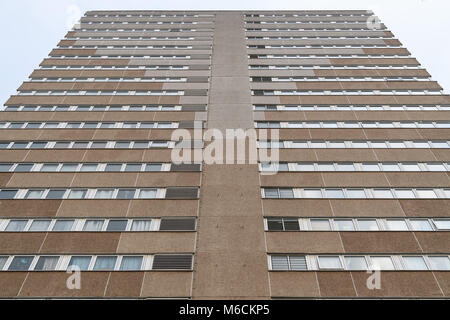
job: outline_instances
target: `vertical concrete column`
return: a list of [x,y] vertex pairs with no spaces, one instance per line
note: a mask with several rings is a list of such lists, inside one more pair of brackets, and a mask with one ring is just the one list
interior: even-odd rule
[[[194,270],[193,298],[200,299],[228,298],[257,299],[269,298],[269,287],[259,182],[259,172],[256,164],[248,164],[247,160],[244,164],[212,164],[203,166],[196,256]],[[243,15],[243,12],[217,12],[215,20],[214,45],[213,49],[211,81],[208,110],[208,128],[219,128],[225,135],[225,129],[246,129],[253,128],[253,114],[249,82],[248,64]]]

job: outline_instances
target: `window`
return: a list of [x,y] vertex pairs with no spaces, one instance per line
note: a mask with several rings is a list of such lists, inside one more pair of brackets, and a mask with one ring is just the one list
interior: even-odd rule
[[311,229],[317,231],[327,231],[331,230],[331,226],[329,220],[327,219],[311,219],[310,221],[311,225]]
[[0,256],[0,271],[4,269],[3,268],[5,265],[8,259],[8,256]]
[[83,231],[101,231],[103,226],[104,220],[86,220],[86,221],[83,227]]
[[386,219],[386,225],[388,229],[388,230],[395,231],[408,231],[408,227],[405,220],[399,219]]
[[82,164],[80,171],[84,172],[89,171],[96,171],[98,166],[98,164],[94,164],[84,163],[86,164]]
[[151,226],[151,220],[133,220],[130,231],[149,231]]
[[51,221],[52,220],[34,220],[31,225],[29,229],[29,231],[47,231],[50,225]]
[[110,220],[106,229],[106,231],[124,231],[126,228],[127,224],[127,220]]
[[288,259],[288,258],[289,257],[285,256],[272,255],[271,258],[272,270],[289,270]]
[[334,221],[337,227],[337,230],[340,231],[354,231],[354,227],[353,222],[351,219],[335,219]]
[[421,219],[411,219],[409,220],[413,230],[416,231],[432,231],[433,229],[431,225],[428,221],[429,220]]
[[136,191],[135,189],[119,189],[117,195],[116,199],[133,199]]
[[6,231],[18,232],[19,231],[24,231],[25,228],[27,224],[27,220],[10,220],[5,230]]
[[114,190],[112,189],[97,189],[96,193],[94,198],[99,199],[111,199],[113,195]]
[[278,189],[266,188],[264,189],[265,197],[266,198],[279,198],[278,193]]
[[448,257],[434,256],[429,256],[428,259],[433,270],[450,270],[450,260]]
[[62,199],[65,193],[65,190],[50,189],[48,193],[47,194],[46,199]]
[[450,219],[435,219],[433,220],[435,225],[438,230],[450,230]]
[[63,164],[60,170],[62,172],[71,172],[76,171],[76,170],[78,166],[78,164]]
[[344,198],[344,195],[343,190],[339,189],[325,189],[327,198]]
[[0,193],[0,199],[13,199],[15,196],[18,190],[1,190]]
[[154,163],[147,163],[145,167],[145,171],[151,171],[149,172],[156,171],[161,171],[162,167],[162,164]]
[[375,231],[379,230],[378,223],[377,225],[376,219],[359,219],[357,220],[358,222],[359,230],[364,231]]
[[17,172],[27,172],[31,171],[31,170],[33,166],[32,164],[18,164],[15,169],[14,171]]
[[74,224],[74,220],[57,220],[54,225],[52,231],[71,231],[73,224]]
[[40,199],[42,196],[44,192],[44,190],[28,190],[25,196],[26,199]]
[[319,269],[342,269],[342,267],[340,259],[338,256],[320,256],[318,257]]
[[347,271],[348,270],[367,270],[367,263],[364,257],[362,256],[345,256],[344,259]]
[[157,194],[157,189],[141,189],[139,193],[139,198],[142,199],[152,199],[156,198]]
[[36,265],[34,268],[34,270],[39,271],[46,271],[55,270],[58,262],[59,261],[59,257],[57,256],[40,256],[38,260]]
[[432,189],[416,189],[416,192],[419,198],[435,198],[437,197],[435,193]]
[[374,198],[393,198],[393,196],[391,190],[387,189],[373,189],[373,192]]
[[94,265],[93,270],[114,270],[117,258],[116,256],[98,256]]
[[84,199],[86,195],[87,191],[86,189],[72,189],[69,194],[68,197],[68,199]]
[[282,219],[278,219],[274,218],[275,219],[267,219],[267,224],[269,232],[270,231],[282,231],[284,230],[283,226]]
[[305,198],[322,198],[322,193],[320,189],[304,189],[303,193]]
[[8,269],[10,271],[27,271],[29,268],[32,262],[34,257],[30,256],[15,256],[12,261]]
[[419,256],[403,256],[403,260],[406,268],[408,270],[428,270],[428,268],[423,257]]
[[375,270],[393,270],[395,269],[391,257],[371,257],[372,264],[371,268],[372,268]]
[[91,258],[91,256],[72,256],[70,260],[68,268],[71,268],[72,266],[77,267],[82,271],[88,270],[90,264]]
[[143,257],[141,256],[123,256],[122,259],[120,267],[120,270],[140,270],[142,265]]
[[120,171],[122,166],[122,164],[112,164],[110,163],[106,165],[105,170],[107,172],[111,172]]

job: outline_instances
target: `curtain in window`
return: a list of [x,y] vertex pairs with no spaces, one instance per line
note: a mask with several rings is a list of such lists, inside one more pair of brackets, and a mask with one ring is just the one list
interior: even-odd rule
[[48,256],[46,257],[40,257],[34,269],[35,270],[55,270],[56,266],[58,262],[59,258],[58,256]]
[[151,224],[151,220],[133,220],[132,226],[131,227],[131,231],[149,231],[150,229]]
[[86,220],[85,225],[84,223],[83,231],[101,231],[104,221],[102,220]]
[[73,257],[72,257],[69,263],[69,268],[72,266],[76,266],[81,270],[88,270],[89,265],[91,260],[91,256],[75,256]]
[[157,190],[155,189],[144,189],[140,190],[139,198],[149,199],[154,198],[156,198]]
[[102,199],[108,199],[112,198],[113,192],[113,190],[109,189],[100,189],[96,191],[95,198]]
[[120,270],[140,270],[141,268],[143,257],[141,256],[136,257],[132,256],[124,256],[121,263]]
[[115,256],[100,256],[98,257],[97,257],[93,270],[113,270],[116,262],[117,257]]
[[85,197],[87,190],[71,190],[68,197],[70,199],[83,199]]

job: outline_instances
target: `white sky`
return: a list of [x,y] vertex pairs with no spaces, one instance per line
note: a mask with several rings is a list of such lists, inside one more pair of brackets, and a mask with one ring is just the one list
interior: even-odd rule
[[442,86],[446,92],[450,93],[450,21],[449,17],[450,1],[446,0],[355,0],[315,0],[311,1],[291,0],[232,0],[215,2],[203,0],[169,0],[157,1],[129,0],[125,1],[108,0],[3,0],[0,3],[0,34],[2,46],[0,53],[0,103],[4,103],[10,96],[49,53],[63,37],[76,20],[74,17],[78,8],[81,15],[88,10],[146,9],[151,10],[222,10],[283,10],[322,9],[348,9],[373,10],[394,34]]

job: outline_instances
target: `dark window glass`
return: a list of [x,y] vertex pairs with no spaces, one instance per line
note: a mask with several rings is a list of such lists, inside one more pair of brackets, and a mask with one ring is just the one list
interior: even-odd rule
[[33,259],[33,257],[27,256],[18,256],[14,257],[8,269],[8,270],[17,271],[27,271],[29,268]]
[[107,227],[106,231],[124,231],[126,228],[127,224],[127,220],[110,220]]

